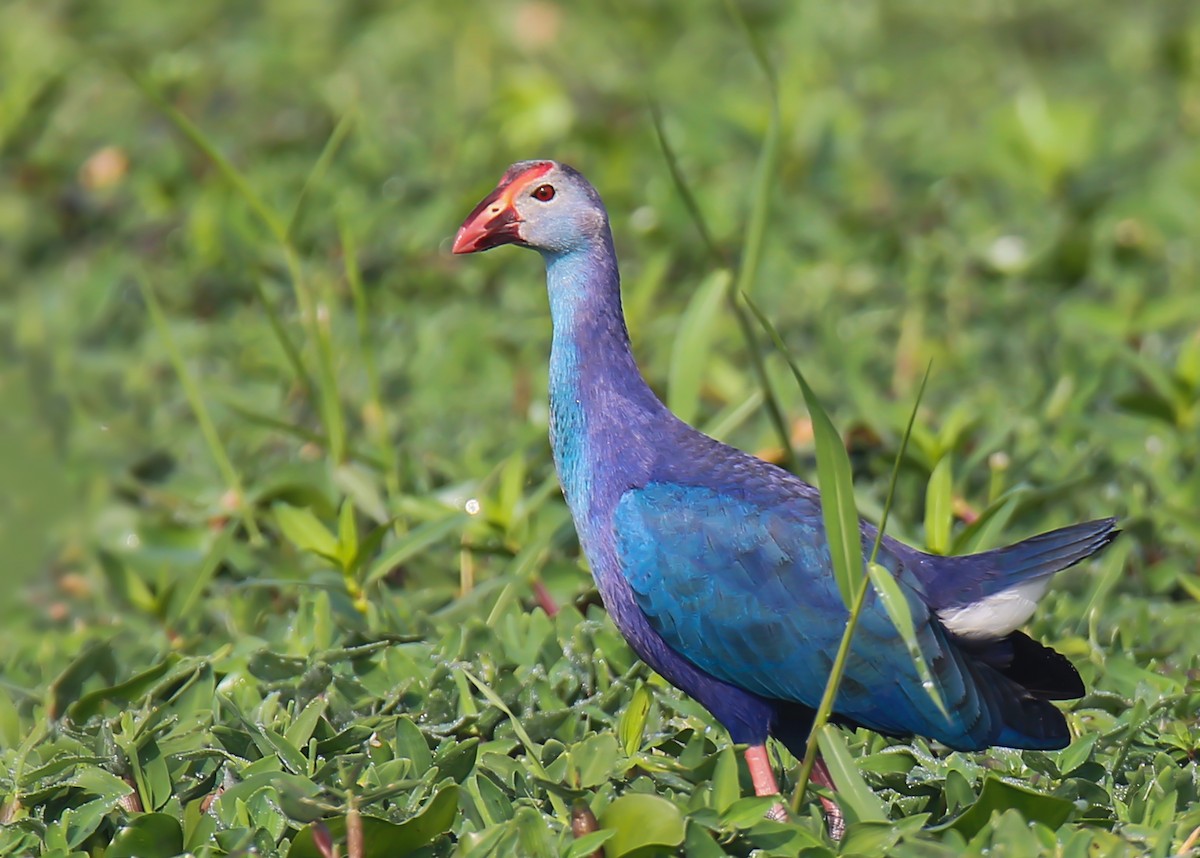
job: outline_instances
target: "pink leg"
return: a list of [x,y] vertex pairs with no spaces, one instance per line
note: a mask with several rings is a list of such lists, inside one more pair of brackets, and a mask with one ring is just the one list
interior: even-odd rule
[[[831,838],[836,841],[840,841],[844,837],[846,825],[844,817],[837,803],[833,800],[824,796],[818,796],[824,811],[827,825]],[[822,757],[818,754],[815,759],[811,779],[815,786],[828,789],[836,794],[836,789],[827,766]]]
[[533,581],[533,590],[537,603],[549,617],[555,617],[559,610],[559,605],[539,578]]
[[757,796],[775,795],[779,793],[778,785],[769,758],[765,745],[755,745],[747,748],[745,752],[745,757]]
[[[756,796],[771,796],[779,794],[779,789],[765,745],[756,745],[746,748],[745,757],[751,776]],[[787,809],[782,802],[778,802],[767,812],[767,817],[776,821],[786,821],[788,817]]]
[[[757,796],[779,795],[779,789],[765,745],[757,745],[746,748],[745,756],[755,790]],[[843,814],[835,801],[824,796],[818,796],[825,814],[827,826],[832,839],[839,840],[844,836],[846,824]],[[813,785],[836,792],[829,770],[821,757],[816,757],[811,779]],[[788,817],[786,808],[782,803],[778,803],[767,813],[768,817],[777,821],[786,821]]]

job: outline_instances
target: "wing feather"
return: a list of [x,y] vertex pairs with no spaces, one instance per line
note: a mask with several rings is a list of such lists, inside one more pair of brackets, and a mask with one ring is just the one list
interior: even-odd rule
[[[819,509],[812,501],[766,506],[712,488],[660,482],[626,492],[616,507],[614,523],[622,570],[648,620],[673,649],[709,674],[760,695],[814,707],[819,703],[848,614],[835,585]],[[869,592],[848,663],[846,678],[835,708],[840,715],[879,731],[901,735],[916,733],[937,738],[955,747],[975,747],[993,727],[963,660],[920,596],[918,582],[908,580],[899,559],[889,553],[879,559],[895,573],[908,596],[922,649],[952,713],[948,721],[934,706],[883,607]]]

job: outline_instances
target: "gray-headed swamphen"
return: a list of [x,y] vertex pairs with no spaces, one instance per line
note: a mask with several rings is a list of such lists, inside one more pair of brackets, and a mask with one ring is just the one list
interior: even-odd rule
[[[514,163],[458,230],[452,251],[461,255],[511,243],[536,249],[545,259],[553,332],[549,371],[550,437],[560,483],[605,606],[633,650],[663,677],[706,707],[745,751],[757,795],[779,793],[764,742],[772,735],[801,756],[848,614],[834,582],[817,490],[787,471],[711,439],[675,417],[648,387],[633,359],[622,309],[617,263],[606,210],[597,192],[576,170],[551,160]],[[1118,534],[1112,518],[1057,529],[1010,546],[970,556],[932,556],[885,537],[878,561],[895,575],[909,602],[921,648],[950,714],[938,711],[881,603],[869,593],[834,708],[837,721],[900,737],[920,735],[965,752],[995,746],[1057,750],[1071,738],[1063,714],[1049,701],[1079,698],[1085,689],[1068,659],[1017,630],[1029,619],[1054,574],[1099,551]],[[841,825],[836,804],[823,800],[832,831]],[[863,546],[869,551],[877,530],[862,522]],[[832,789],[827,769],[818,765],[813,780]]]

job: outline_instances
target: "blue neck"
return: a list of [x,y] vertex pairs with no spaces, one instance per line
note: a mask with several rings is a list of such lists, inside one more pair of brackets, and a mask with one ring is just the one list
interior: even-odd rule
[[564,493],[585,543],[589,524],[598,512],[596,507],[616,500],[607,496],[631,463],[647,458],[638,454],[654,435],[638,430],[666,411],[646,384],[635,364],[621,307],[619,276],[611,238],[607,230],[586,245],[565,253],[544,252],[553,328],[549,378],[551,446]]

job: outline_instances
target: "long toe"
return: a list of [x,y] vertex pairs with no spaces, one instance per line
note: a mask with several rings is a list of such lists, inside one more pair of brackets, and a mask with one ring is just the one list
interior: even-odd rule
[[835,841],[841,841],[845,835],[846,825],[844,816],[836,801],[821,796],[820,801],[823,808],[827,829],[831,838]]

